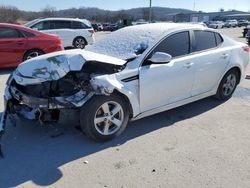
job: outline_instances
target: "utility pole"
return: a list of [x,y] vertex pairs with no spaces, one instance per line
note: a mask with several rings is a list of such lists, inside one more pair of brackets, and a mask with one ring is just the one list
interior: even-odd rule
[[194,0],[193,9],[194,12],[195,10],[196,3],[195,0]]
[[150,0],[149,11],[149,23],[153,22],[152,21],[152,0]]

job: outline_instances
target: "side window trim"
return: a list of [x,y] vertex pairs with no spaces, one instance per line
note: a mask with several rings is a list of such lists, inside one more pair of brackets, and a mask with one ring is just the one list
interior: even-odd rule
[[172,58],[173,60],[176,59],[191,55],[192,53],[192,48],[191,44],[193,44],[193,37],[191,35],[191,30],[187,29],[189,30],[184,30],[171,33],[162,38],[161,40],[157,42],[145,56],[142,61],[141,65],[139,66],[147,66],[148,64],[146,62],[148,58],[150,58],[149,56],[159,44],[169,37],[176,34],[184,32],[188,32],[189,36],[189,53],[184,55],[178,56]]

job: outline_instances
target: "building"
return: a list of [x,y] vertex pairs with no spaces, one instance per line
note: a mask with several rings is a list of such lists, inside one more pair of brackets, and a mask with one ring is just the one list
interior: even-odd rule
[[194,13],[189,14],[189,21],[194,22],[204,22],[216,20],[222,20],[224,21],[228,19],[246,19],[250,20],[250,13],[248,12],[239,11],[235,10],[230,10],[232,11],[228,11],[212,12],[208,13],[204,12],[200,12]]

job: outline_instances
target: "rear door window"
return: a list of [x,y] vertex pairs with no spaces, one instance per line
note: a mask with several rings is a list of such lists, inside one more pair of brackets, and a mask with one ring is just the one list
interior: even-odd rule
[[18,38],[22,37],[21,35],[16,29],[4,27],[0,27],[0,39],[11,38]]
[[23,30],[19,30],[19,32],[21,32],[24,36],[30,38],[28,37],[33,37],[37,36],[33,33]]
[[50,21],[50,29],[70,29],[71,27],[71,22],[69,21]]
[[215,35],[215,33],[214,32],[206,31],[194,31],[195,40],[196,44],[196,46],[194,50],[194,51],[198,52],[196,51],[201,51],[209,49],[214,48],[217,46]]

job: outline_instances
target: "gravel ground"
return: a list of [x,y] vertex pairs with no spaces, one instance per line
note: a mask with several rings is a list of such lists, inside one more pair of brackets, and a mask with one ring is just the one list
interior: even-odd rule
[[[198,188],[203,187],[212,188],[220,187],[231,188],[249,188],[250,180],[250,80],[245,79],[238,87],[233,97],[225,103],[220,102],[212,98],[208,98],[168,111],[130,123],[124,133],[118,138],[107,143],[96,143],[88,139],[78,130],[71,123],[53,126],[41,126],[37,123],[17,123],[16,127],[8,126],[3,142],[4,146],[5,159],[0,160],[0,187],[38,187],[42,186],[57,187],[154,187]],[[241,35],[242,27],[233,29],[222,29],[221,32],[227,34],[240,41],[245,42]],[[0,70],[0,94],[3,95],[4,84],[11,70]],[[97,33],[97,40],[107,35],[109,33]],[[0,111],[3,111],[3,101],[0,99]]]

